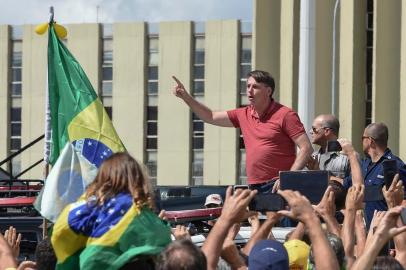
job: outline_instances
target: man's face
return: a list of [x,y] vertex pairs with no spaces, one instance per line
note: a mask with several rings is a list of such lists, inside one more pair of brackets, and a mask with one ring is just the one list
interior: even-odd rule
[[310,132],[311,136],[312,143],[314,144],[321,145],[326,143],[326,139],[325,134],[326,130],[324,129],[322,124],[322,120],[318,118],[316,118],[313,122],[312,127]]
[[250,104],[255,105],[266,101],[269,100],[272,93],[272,88],[262,83],[257,83],[255,79],[253,77],[249,77],[247,81],[247,96],[250,103]]

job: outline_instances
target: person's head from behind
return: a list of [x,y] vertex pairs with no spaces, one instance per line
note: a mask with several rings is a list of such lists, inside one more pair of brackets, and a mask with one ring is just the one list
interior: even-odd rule
[[112,155],[103,162],[94,181],[89,186],[86,193],[87,199],[94,195],[96,198],[96,203],[101,204],[120,193],[130,193],[133,197],[136,204],[140,206],[148,205],[151,209],[153,206],[153,197],[148,178],[144,168],[132,157],[127,152],[122,152],[120,153],[116,153]]
[[261,104],[271,99],[273,94],[275,91],[275,82],[272,76],[268,72],[259,70],[255,70],[247,73],[247,95],[248,99],[251,104],[255,105],[259,103]]
[[289,269],[292,270],[307,270],[309,253],[310,251],[310,246],[308,245],[303,241],[296,239],[292,239],[294,240],[289,240],[284,243],[284,247],[285,247],[288,253],[289,259]]
[[372,268],[372,270],[383,270],[381,269],[390,270],[402,270],[404,269],[400,263],[394,258],[390,256],[378,256],[376,259]]
[[133,259],[122,267],[121,266],[120,270],[131,270],[135,269],[150,270],[155,270],[155,261],[153,257],[151,256],[137,256],[137,257]]
[[35,252],[36,269],[39,270],[53,270],[55,269],[57,260],[51,242],[49,238],[45,238],[37,244],[37,246]]
[[326,147],[328,141],[337,140],[339,132],[340,125],[338,119],[333,115],[328,114],[324,114],[316,117],[312,123],[311,132],[310,130],[311,135],[312,143],[319,145],[322,147]]
[[249,270],[284,270],[289,269],[289,259],[287,251],[283,245],[279,242],[275,240],[261,240],[255,244],[250,253],[248,258]]
[[362,135],[362,140],[363,150],[365,154],[370,155],[374,151],[383,151],[387,148],[389,135],[388,127],[383,123],[370,123],[364,130],[363,137]]
[[183,239],[184,240],[173,241],[160,255],[158,261],[157,270],[207,270],[207,261],[204,253],[189,240]]
[[335,201],[336,211],[340,211],[340,210],[344,209],[345,205],[346,195],[347,197],[347,192],[343,185],[339,182],[334,180],[330,180],[328,184],[331,187],[334,194]]
[[223,201],[222,198],[220,194],[211,194],[206,197],[205,204],[204,204],[206,208],[212,208],[221,207],[223,205]]

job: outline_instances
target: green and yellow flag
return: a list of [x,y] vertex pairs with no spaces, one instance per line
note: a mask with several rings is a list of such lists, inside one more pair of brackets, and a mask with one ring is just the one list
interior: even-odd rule
[[[48,26],[48,97],[51,120],[51,150],[49,161],[53,167],[45,182],[44,188],[35,202],[35,206],[43,216],[54,222],[65,206],[77,200],[94,178],[101,163],[108,157],[116,152],[126,151],[111,122],[101,102],[81,66],[58,37],[55,28],[60,27],[56,30],[59,34],[64,28],[51,21]],[[46,31],[43,25],[40,32]]]

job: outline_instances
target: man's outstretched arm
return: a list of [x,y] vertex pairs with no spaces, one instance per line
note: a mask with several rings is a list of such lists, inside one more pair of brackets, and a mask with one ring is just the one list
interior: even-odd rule
[[186,90],[183,84],[174,76],[172,76],[176,83],[177,84],[174,89],[173,92],[176,96],[182,99],[199,118],[205,122],[211,124],[219,126],[228,127],[234,127],[228,116],[227,111],[214,112],[209,108],[192,97]]

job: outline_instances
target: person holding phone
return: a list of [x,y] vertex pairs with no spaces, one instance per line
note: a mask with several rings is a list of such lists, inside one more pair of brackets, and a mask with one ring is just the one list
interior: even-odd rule
[[[247,76],[247,95],[250,103],[248,106],[227,111],[219,111],[215,112],[193,98],[185,89],[182,83],[175,77],[173,77],[177,84],[174,89],[174,94],[183,100],[200,119],[207,123],[223,127],[231,127],[240,128],[242,133],[246,149],[246,168],[248,180],[251,189],[256,189],[260,192],[267,192],[273,189],[275,191],[279,183],[277,179],[280,171],[289,170],[298,170],[303,169],[312,152],[312,148],[308,137],[297,113],[291,109],[276,102],[272,96],[275,91],[275,82],[271,75],[264,71],[256,70],[250,72]],[[300,150],[296,156],[296,145]]]
[[[376,186],[380,188],[380,190],[385,183],[384,176],[385,175],[383,163],[387,160],[395,160],[396,164],[401,180],[405,182],[406,180],[406,165],[400,158],[393,154],[391,150],[388,147],[388,140],[389,134],[388,127],[383,123],[370,123],[364,130],[362,137],[362,143],[363,151],[366,157],[361,164],[362,175],[364,181],[360,183],[356,183],[354,178],[353,180],[351,176],[344,179],[344,187],[348,188],[353,184],[364,184],[366,187],[371,186]],[[379,200],[367,201],[365,205],[365,217],[368,229],[372,219],[374,211],[386,211],[388,208],[384,198]]]
[[321,146],[319,150],[313,154],[311,158],[307,164],[307,168],[311,170],[327,170],[331,172],[331,180],[337,180],[342,183],[342,178],[350,176],[350,166],[348,158],[346,155],[342,154],[338,148],[332,149],[328,149],[328,145],[333,145],[333,142],[337,142],[340,125],[339,120],[333,115],[327,114],[323,114],[316,117],[313,122],[310,132],[312,144]]

